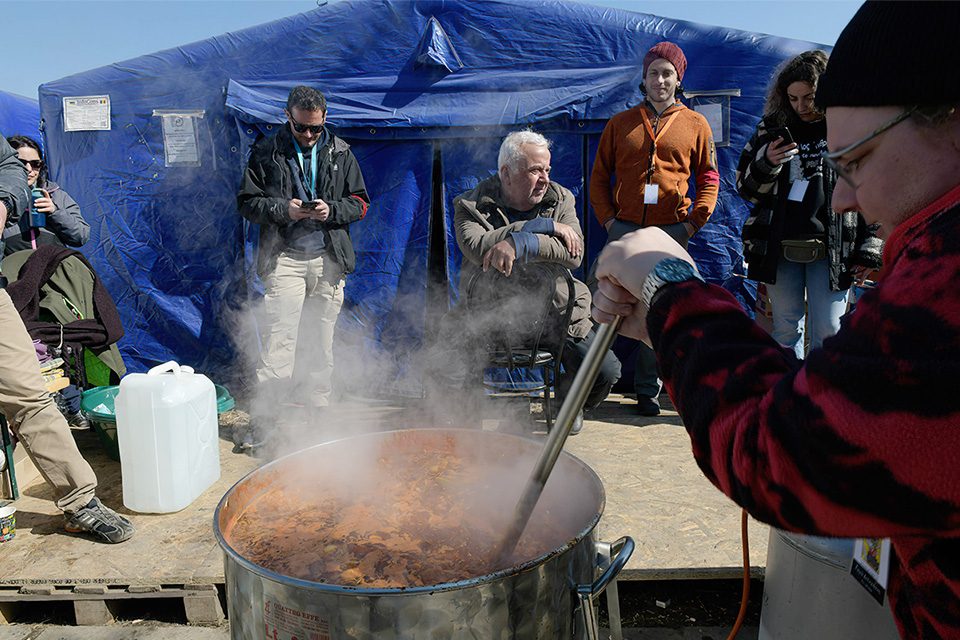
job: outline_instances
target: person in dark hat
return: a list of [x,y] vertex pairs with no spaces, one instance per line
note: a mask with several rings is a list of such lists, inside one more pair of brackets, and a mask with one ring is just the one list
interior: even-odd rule
[[[601,136],[590,180],[590,200],[598,220],[606,229],[609,242],[639,228],[659,226],[684,248],[691,237],[707,222],[716,204],[719,186],[715,149],[710,126],[702,115],[686,107],[677,99],[682,93],[682,81],[687,68],[687,60],[681,48],[674,43],[663,41],[650,48],[643,59],[643,80],[640,87],[645,96],[644,103],[611,117]],[[654,353],[643,344],[638,344],[633,388],[637,396],[636,410],[643,416],[657,416],[660,412],[658,396],[661,390]],[[691,200],[687,193],[691,174],[696,178],[696,197]]]
[[[877,288],[865,294],[836,334],[801,361],[753,322],[730,293],[701,281],[689,255],[659,229],[643,229],[609,245],[599,259],[594,317],[603,323],[624,315],[621,331],[653,346],[666,386],[690,434],[696,459],[708,478],[755,517],[783,529],[814,535],[890,539],[888,601],[904,638],[960,638],[960,466],[955,462],[960,451],[960,286],[960,90],[956,38],[960,29],[960,2],[866,2],[843,31],[817,87],[817,105],[826,113],[828,151],[823,158],[839,175],[831,200],[834,212],[858,211],[885,239],[883,272]],[[916,34],[908,46],[891,46],[906,34]]]

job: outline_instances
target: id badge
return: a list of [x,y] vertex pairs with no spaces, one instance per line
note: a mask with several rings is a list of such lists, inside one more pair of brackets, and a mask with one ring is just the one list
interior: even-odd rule
[[870,539],[861,538],[855,541],[851,572],[854,578],[883,606],[888,580],[891,547],[889,539],[870,538]]
[[655,205],[658,203],[658,194],[659,188],[657,184],[646,184],[644,187],[644,204]]
[[798,180],[792,183],[790,191],[788,195],[788,200],[795,202],[802,202],[810,181],[804,180]]

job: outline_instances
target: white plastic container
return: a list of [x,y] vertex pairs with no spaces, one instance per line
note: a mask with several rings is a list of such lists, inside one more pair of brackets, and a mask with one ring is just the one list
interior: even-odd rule
[[128,374],[121,381],[115,403],[118,442],[121,464],[124,506],[133,511],[148,513],[171,513],[185,508],[220,477],[220,471],[216,393],[213,383],[204,375],[194,373],[192,368],[171,361],[153,368],[146,374]]

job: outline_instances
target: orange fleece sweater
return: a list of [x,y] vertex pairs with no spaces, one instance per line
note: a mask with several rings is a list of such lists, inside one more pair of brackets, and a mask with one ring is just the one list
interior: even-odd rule
[[[687,221],[699,229],[706,223],[716,204],[719,186],[715,149],[709,124],[703,116],[679,103],[667,108],[659,118],[645,103],[612,117],[602,133],[590,180],[590,201],[601,225],[615,218],[647,226],[665,225]],[[651,139],[643,123],[642,109],[646,109],[653,131],[660,136],[656,143],[654,167],[651,172]],[[647,182],[659,186],[656,204],[644,203],[644,186]],[[696,175],[696,192],[691,212],[691,199],[687,196],[689,176]]]

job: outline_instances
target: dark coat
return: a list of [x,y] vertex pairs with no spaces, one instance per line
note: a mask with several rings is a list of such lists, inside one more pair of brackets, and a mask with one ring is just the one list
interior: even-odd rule
[[[293,224],[287,213],[289,200],[300,196],[295,192],[293,168],[296,164],[296,153],[290,128],[284,124],[275,135],[259,140],[254,144],[238,197],[239,212],[246,219],[261,226],[256,272],[262,276],[273,270],[283,246],[280,228]],[[330,133],[328,143],[318,151],[318,188],[323,187],[316,196],[329,204],[330,214],[328,220],[320,224],[329,234],[333,256],[347,274],[355,269],[355,254],[349,234],[349,224],[363,218],[370,202],[359,166],[347,142]]]
[[61,342],[89,349],[116,374],[117,381],[127,372],[116,343],[125,334],[113,299],[84,256],[73,249],[50,245],[43,245],[36,250],[16,252],[4,259],[4,269],[11,282],[7,290],[31,337],[52,346]]
[[17,154],[0,132],[0,198],[7,206],[7,224],[14,224],[27,208],[30,196],[27,186],[26,173],[24,167],[20,162]]

